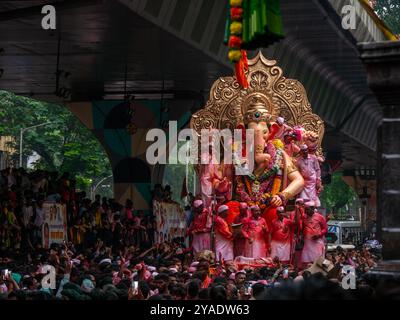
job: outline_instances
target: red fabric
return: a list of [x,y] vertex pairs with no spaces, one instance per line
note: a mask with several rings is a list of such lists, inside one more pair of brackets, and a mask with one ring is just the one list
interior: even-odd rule
[[207,276],[203,282],[202,281],[201,288],[209,288],[207,287],[211,284],[212,280],[208,275]]
[[294,221],[292,219],[284,218],[282,219],[284,220],[275,219],[272,223],[271,235],[273,240],[281,242],[285,242],[291,239],[292,234],[294,225]]
[[241,60],[243,63],[243,67],[246,72],[248,70],[248,66],[247,51],[245,50],[241,50],[242,55],[242,59]]
[[132,210],[130,209],[126,209],[126,216],[127,220],[132,220],[133,218]]
[[228,223],[221,217],[220,216],[216,216],[215,219],[215,230],[223,237],[229,240],[231,240],[233,239],[232,232],[230,231]]
[[238,126],[237,124],[237,129],[240,129],[242,132],[242,152],[241,156],[244,157],[246,157],[246,143],[245,145],[246,139],[246,129],[244,125],[243,124],[239,124]]
[[272,123],[269,129],[269,133],[268,140],[270,140],[274,139],[275,135],[279,132],[279,128],[280,129],[278,124],[276,123]]
[[[266,234],[271,230],[268,226],[264,218],[259,218],[259,220],[254,220],[254,218],[250,218],[248,219],[244,219],[244,224],[242,230],[242,234],[243,234],[245,238],[250,238],[255,236],[255,235],[263,233]],[[265,230],[262,229],[266,228],[265,229]]]
[[241,216],[240,213],[236,216],[233,222],[234,223],[236,224],[243,223],[241,224],[248,223],[248,220],[249,222],[251,216],[250,215],[248,211],[246,214],[246,215]]
[[239,208],[240,204],[238,201],[230,201],[224,205],[226,205],[229,207],[228,214],[225,220],[229,225],[232,224],[235,219],[239,214],[240,212]]
[[196,214],[189,228],[188,232],[190,233],[196,230],[197,231],[201,231],[205,229],[208,229],[205,231],[210,231],[210,229],[208,226],[209,213],[207,209],[205,208],[204,208],[201,214]]
[[306,238],[310,238],[314,236],[316,236],[321,237],[326,235],[327,231],[327,224],[325,218],[319,213],[314,213],[312,217],[308,217],[306,216],[303,220],[303,232]]
[[272,221],[274,221],[278,217],[277,215],[276,208],[271,206],[265,209],[262,215],[262,216],[265,220],[267,224],[269,230],[273,229],[272,228]]
[[242,56],[240,60],[236,63],[235,64],[235,72],[236,78],[239,84],[244,88],[248,88],[248,84],[247,79],[245,72],[248,68],[247,54],[245,50],[241,50]]

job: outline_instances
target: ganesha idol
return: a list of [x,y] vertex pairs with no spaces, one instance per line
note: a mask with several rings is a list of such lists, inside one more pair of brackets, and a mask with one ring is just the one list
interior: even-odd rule
[[255,167],[254,172],[246,176],[236,176],[236,194],[239,201],[248,203],[250,205],[258,205],[262,208],[270,206],[275,207],[280,206],[297,194],[301,191],[304,185],[304,181],[291,159],[285,152],[281,140],[275,139],[273,134],[276,123],[272,122],[271,108],[267,99],[261,93],[256,93],[250,95],[244,102],[242,106],[243,121],[246,128],[254,130],[254,157]]
[[249,60],[246,74],[249,85],[247,89],[241,88],[234,76],[219,78],[212,86],[209,99],[205,107],[194,114],[191,119],[190,125],[198,134],[203,129],[254,129],[254,170],[245,175],[236,173],[236,167],[231,165],[224,170],[219,167],[218,174],[199,170],[200,175],[205,174],[209,180],[207,193],[218,193],[218,189],[209,191],[211,186],[226,186],[232,194],[223,200],[227,202],[246,202],[249,206],[257,204],[263,211],[268,224],[276,215],[276,208],[295,198],[304,188],[304,179],[296,166],[294,157],[296,152],[292,151],[286,152],[282,129],[282,118],[285,122],[285,131],[292,128],[295,133],[301,128],[306,134],[307,142],[312,143],[313,151],[318,156],[322,155],[321,144],[324,128],[323,122],[317,115],[313,114],[304,88],[297,80],[287,79],[282,76],[282,70],[276,65],[276,61],[267,59],[260,53],[254,58]]

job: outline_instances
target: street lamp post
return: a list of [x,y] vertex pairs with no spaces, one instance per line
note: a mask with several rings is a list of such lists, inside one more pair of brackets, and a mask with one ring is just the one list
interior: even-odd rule
[[44,123],[28,127],[24,128],[23,127],[20,131],[20,135],[19,152],[19,167],[23,167],[22,162],[22,158],[23,140],[23,133],[28,130],[38,127],[47,125],[55,123],[53,122],[47,122],[45,123]]
[[91,193],[90,196],[91,200],[94,200],[94,196],[97,189],[100,184],[104,181],[112,177],[112,175],[105,177],[98,182],[94,187],[91,187],[90,192]]

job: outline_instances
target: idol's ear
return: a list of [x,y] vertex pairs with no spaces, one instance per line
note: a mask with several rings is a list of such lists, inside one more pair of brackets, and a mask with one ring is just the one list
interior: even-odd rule
[[271,122],[269,125],[269,133],[268,140],[270,140],[274,139],[275,136],[278,132],[280,127],[279,126],[276,122]]

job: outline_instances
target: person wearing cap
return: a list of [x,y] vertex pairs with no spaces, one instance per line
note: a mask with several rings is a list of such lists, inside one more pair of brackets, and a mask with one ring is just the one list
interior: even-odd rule
[[267,224],[264,218],[261,217],[261,209],[256,205],[250,208],[252,215],[250,219],[244,224],[242,231],[243,234],[246,239],[244,254],[246,257],[258,259],[267,257],[267,239],[269,236],[269,232]]
[[282,263],[289,263],[290,259],[291,249],[291,245],[293,237],[294,229],[294,217],[290,217],[285,211],[284,207],[278,207],[277,210],[278,215],[277,219],[272,221],[271,240],[271,257],[278,257]]
[[310,200],[315,202],[315,206],[318,207],[320,206],[320,201],[318,195],[322,189],[321,178],[321,171],[318,159],[315,155],[309,153],[308,147],[305,144],[300,146],[300,156],[297,160],[296,164],[304,180],[304,187],[299,196],[302,198],[306,198]]
[[211,242],[210,232],[211,230],[211,216],[209,210],[205,208],[202,200],[195,200],[193,204],[195,216],[188,229],[188,234],[191,234],[193,236],[192,243],[193,252],[196,253],[205,250],[210,250]]
[[217,210],[218,214],[215,218],[214,222],[215,232],[215,249],[217,256],[217,260],[223,259],[224,261],[228,261],[233,260],[234,256],[233,255],[233,236],[228,224],[225,220],[229,209],[229,207],[225,205],[221,205]]
[[285,119],[282,117],[277,117],[276,122],[278,129],[275,135],[274,136],[275,139],[279,139],[282,141],[284,140],[284,136],[286,133],[291,131],[292,129],[289,125],[285,123]]
[[292,132],[294,131],[288,131],[290,132],[286,132],[283,137],[284,147],[285,152],[291,157],[292,157],[299,153],[300,151],[300,147],[294,142],[297,140],[296,137],[296,133]]
[[233,231],[234,235],[234,256],[243,256],[244,254],[246,239],[243,235],[242,230],[243,226],[249,218],[250,215],[247,203],[243,202],[241,202],[239,206],[239,215],[236,216],[233,222],[233,226],[236,226],[231,229],[233,229],[237,228],[238,232]]
[[324,216],[319,213],[315,210],[315,204],[312,200],[305,203],[305,214],[302,220],[304,240],[304,246],[302,250],[301,257],[301,261],[304,267],[305,266],[313,262],[318,258],[325,255],[325,243],[324,238],[327,232],[327,224]]

